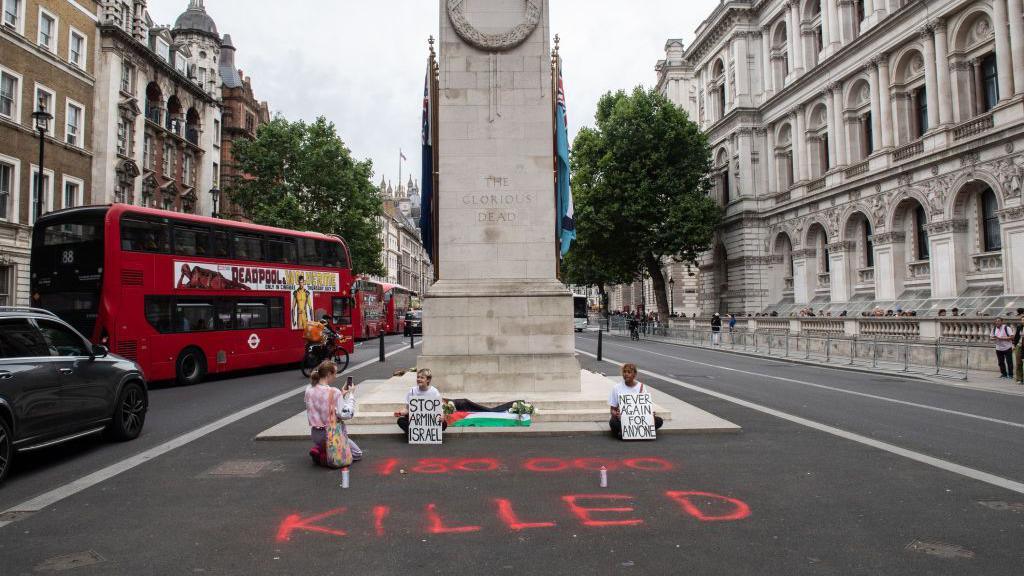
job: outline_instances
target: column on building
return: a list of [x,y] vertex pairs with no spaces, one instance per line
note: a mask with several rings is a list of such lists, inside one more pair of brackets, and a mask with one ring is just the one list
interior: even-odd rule
[[930,258],[931,288],[933,298],[951,298],[960,295],[966,287],[965,275],[969,272],[968,225],[966,218],[936,222],[927,225]]
[[733,37],[732,44],[732,55],[735,69],[736,89],[736,93],[733,99],[733,107],[751,107],[750,75],[748,53],[748,38],[746,32],[739,32]]
[[1019,207],[1005,209],[998,212],[1001,227],[1004,276],[1004,294],[1018,296],[1024,295],[1024,266],[1013,265],[1024,260],[1024,207]]
[[838,0],[838,13],[840,21],[841,35],[841,40],[843,44],[848,43],[854,40],[859,26],[856,15],[855,0]]
[[892,146],[895,141],[896,120],[895,113],[891,100],[888,54],[883,52],[877,56],[875,61],[878,72],[878,98],[880,115],[881,129],[880,128],[882,146],[887,148]]
[[794,293],[794,303],[799,304],[808,304],[813,297],[813,290],[808,289],[816,284],[817,279],[810,277],[812,269],[808,264],[808,259],[817,257],[814,250],[800,249],[794,249],[792,253]]
[[805,125],[805,121],[802,106],[798,106],[793,109],[793,114],[795,118],[794,127],[792,134],[792,141],[794,156],[794,162],[798,171],[797,177],[798,181],[806,181],[809,177],[809,168],[811,164],[809,157],[809,147],[806,142]]
[[755,188],[753,174],[753,129],[749,127],[741,127],[736,131],[737,137],[736,148],[738,156],[739,181],[735,187],[735,197],[751,196],[755,195]]
[[840,80],[831,85],[832,100],[831,105],[833,113],[833,122],[835,129],[833,130],[835,143],[834,144],[835,155],[833,157],[836,166],[843,166],[847,165],[847,136],[845,126],[843,99],[843,86]]
[[852,295],[850,287],[854,284],[850,282],[851,274],[855,274],[852,264],[854,259],[855,246],[853,242],[847,241],[838,241],[828,245],[829,252],[830,290],[830,298],[832,303],[847,303]]
[[774,94],[774,75],[772,70],[770,26],[766,25],[760,28],[761,46],[761,56],[760,54],[762,81],[761,83],[763,91],[762,103]]
[[876,62],[870,62],[864,67],[868,70],[871,119],[872,141],[872,150],[877,151],[883,147],[882,138],[882,118],[884,117],[881,111],[881,101],[882,97],[879,90],[879,72]]
[[764,126],[755,131],[759,136],[758,140],[761,146],[762,152],[759,156],[760,172],[761,177],[760,179],[761,185],[760,189],[761,195],[772,195],[774,187],[774,172],[775,168],[774,145],[774,138],[770,126]]
[[[930,24],[922,28],[920,33],[924,51],[923,55],[925,70],[926,96],[927,104],[928,127],[929,131],[939,125],[938,96],[939,90],[936,78],[937,74],[936,69],[937,68],[935,59],[936,55],[934,43],[933,28]],[[915,113],[910,115],[916,117]]]
[[789,18],[787,24],[787,40],[789,43],[789,50],[788,50],[790,66],[789,65],[790,73],[794,75],[802,71],[804,67],[800,11],[798,0],[790,0],[789,5]]
[[873,235],[875,285],[876,299],[885,302],[895,301],[903,292],[906,266],[906,250],[905,246],[906,236],[904,232],[884,232]]
[[[822,0],[823,10],[823,18],[827,16],[828,39],[824,44],[829,55],[841,46],[841,40],[840,19],[837,4],[837,0]],[[826,28],[826,22],[823,22],[823,32]]]
[[1007,0],[1009,3],[1009,32],[1012,57],[1012,66],[1014,82],[1014,93],[1019,94],[1024,93],[1024,14],[1022,14],[1022,5],[1021,0]]
[[938,88],[939,120],[940,124],[948,124],[953,122],[952,96],[952,87],[950,81],[949,64],[948,59],[947,30],[945,21],[940,20],[935,23],[934,31],[936,74]]
[[[1008,26],[1004,23],[1008,22],[1007,0],[995,0],[993,4],[993,21],[995,29],[995,40],[997,67],[997,73],[1000,101],[1012,96],[1014,87],[1013,64],[1011,53],[1011,45]],[[1021,0],[1008,0],[1012,2]]]
[[704,120],[705,126],[712,124],[712,101],[709,76],[708,63],[707,63],[700,69],[700,84],[703,90],[704,110],[704,114],[703,118]]

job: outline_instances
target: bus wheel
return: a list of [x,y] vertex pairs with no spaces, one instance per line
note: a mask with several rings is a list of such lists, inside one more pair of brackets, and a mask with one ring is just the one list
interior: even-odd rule
[[205,376],[207,368],[206,363],[205,356],[199,348],[191,347],[182,351],[178,358],[176,365],[176,378],[178,383],[182,385],[194,385],[200,383]]

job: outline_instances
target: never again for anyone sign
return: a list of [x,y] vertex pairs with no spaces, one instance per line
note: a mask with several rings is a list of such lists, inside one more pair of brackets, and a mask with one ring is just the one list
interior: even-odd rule
[[442,444],[442,431],[443,413],[442,400],[434,398],[411,398],[408,404],[409,429],[408,444]]
[[640,393],[638,394],[623,394],[619,396],[620,420],[623,440],[656,440],[656,430],[654,418],[653,404],[650,393]]

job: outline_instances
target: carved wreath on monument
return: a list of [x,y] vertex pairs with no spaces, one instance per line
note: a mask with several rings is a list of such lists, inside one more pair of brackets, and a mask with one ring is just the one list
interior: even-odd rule
[[526,18],[512,29],[503,33],[491,34],[486,34],[479,31],[469,22],[464,13],[464,6],[465,0],[447,0],[447,11],[450,19],[458,35],[466,42],[479,49],[487,51],[505,51],[516,47],[529,37],[539,24],[543,6],[543,0],[525,0],[526,6]]

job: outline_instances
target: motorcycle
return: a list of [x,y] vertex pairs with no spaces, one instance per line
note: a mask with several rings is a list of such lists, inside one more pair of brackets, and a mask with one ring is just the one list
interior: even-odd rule
[[[312,342],[308,342],[305,347],[305,351],[301,363],[301,372],[307,379],[320,363],[329,358],[329,351],[326,341],[320,343]],[[337,373],[340,374],[348,367],[350,359],[349,353],[343,345],[347,340],[345,337],[340,336],[335,339],[335,347],[333,360],[337,366]]]

